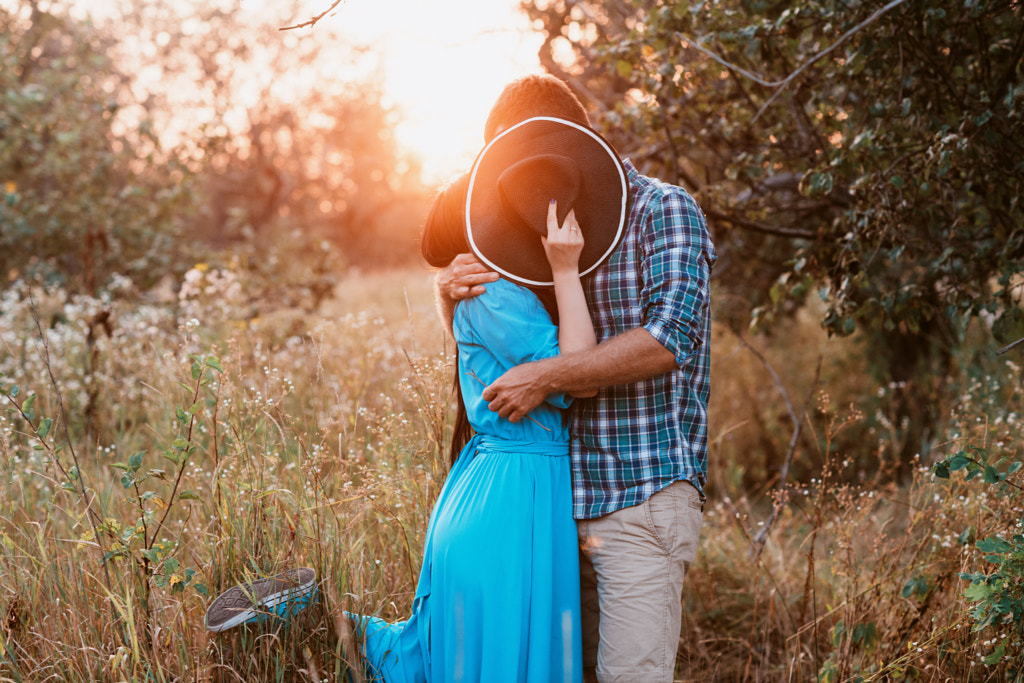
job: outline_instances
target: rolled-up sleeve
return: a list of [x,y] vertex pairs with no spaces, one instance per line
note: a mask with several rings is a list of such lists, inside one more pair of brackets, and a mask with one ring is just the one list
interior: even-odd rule
[[712,245],[703,213],[692,198],[685,192],[669,186],[652,204],[643,233],[642,287],[640,301],[643,311],[643,327],[660,343],[673,354],[679,367],[684,367],[699,349],[705,337],[704,328],[708,324],[709,278],[717,256]]

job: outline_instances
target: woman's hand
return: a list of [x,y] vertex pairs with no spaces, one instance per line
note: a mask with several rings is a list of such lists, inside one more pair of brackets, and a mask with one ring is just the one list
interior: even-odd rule
[[570,275],[574,277],[578,276],[579,270],[579,259],[583,248],[584,242],[580,228],[573,211],[569,212],[562,226],[557,224],[557,203],[553,198],[549,205],[547,217],[547,236],[541,238],[553,275]]
[[558,331],[560,354],[590,348],[596,345],[596,337],[579,274],[579,259],[585,242],[573,211],[569,212],[562,226],[557,226],[557,203],[552,199],[547,216],[548,235],[542,241],[547,257],[552,269],[552,276],[559,317]]

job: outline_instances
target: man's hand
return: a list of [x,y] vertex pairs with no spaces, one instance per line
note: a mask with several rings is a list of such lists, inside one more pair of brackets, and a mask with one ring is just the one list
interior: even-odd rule
[[633,383],[651,378],[677,369],[677,361],[674,355],[645,329],[636,328],[603,343],[595,348],[565,353],[520,365],[509,370],[484,390],[483,397],[489,404],[489,409],[514,422],[518,422],[549,395],[561,391],[577,397],[592,397],[599,387]]
[[448,266],[439,270],[436,277],[438,291],[441,296],[452,301],[457,301],[483,294],[486,289],[482,286],[486,283],[496,281],[499,277],[497,273],[489,269],[473,253],[464,253],[458,255]]
[[517,366],[509,370],[486,388],[483,393],[484,400],[488,401],[490,410],[514,423],[519,421],[544,400],[552,389],[544,382],[545,374],[541,369],[542,362],[533,362]]

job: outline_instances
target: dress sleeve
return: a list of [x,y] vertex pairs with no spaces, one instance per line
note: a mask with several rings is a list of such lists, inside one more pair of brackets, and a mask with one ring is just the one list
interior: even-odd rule
[[[461,341],[486,348],[504,370],[526,363],[559,355],[558,329],[537,297],[527,289],[502,279],[487,285],[485,294],[461,301],[455,312],[456,326],[460,331]],[[568,407],[572,400],[570,396],[560,392],[547,396],[546,402],[560,408]]]

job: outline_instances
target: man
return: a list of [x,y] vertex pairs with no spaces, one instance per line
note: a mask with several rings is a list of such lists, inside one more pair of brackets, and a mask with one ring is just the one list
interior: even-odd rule
[[[626,232],[616,252],[587,279],[585,288],[600,345],[595,349],[562,355],[512,368],[484,391],[491,409],[514,422],[520,420],[547,395],[557,391],[577,393],[599,390],[594,398],[576,400],[573,415],[573,497],[580,544],[584,666],[588,680],[609,683],[672,681],[681,625],[681,596],[684,574],[696,555],[702,518],[707,457],[707,405],[709,389],[710,274],[717,258],[702,213],[688,192],[640,175],[628,160],[623,160],[630,186],[631,206]],[[497,99],[484,128],[486,142],[528,117],[551,116],[590,126],[584,107],[563,82],[547,75],[526,77],[509,84]],[[482,293],[484,284],[498,278],[468,254],[437,274],[441,302],[451,306],[455,300]]]

